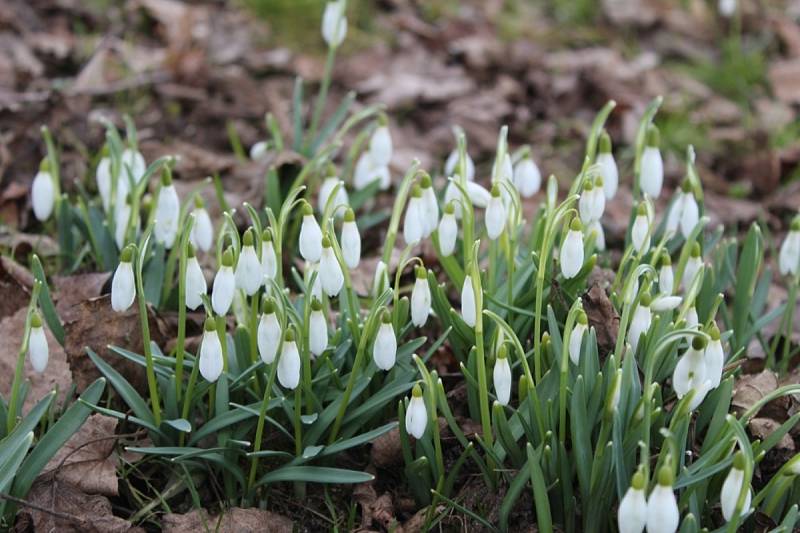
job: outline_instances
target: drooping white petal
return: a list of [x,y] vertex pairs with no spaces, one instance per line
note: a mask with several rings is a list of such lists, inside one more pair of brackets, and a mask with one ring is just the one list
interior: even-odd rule
[[619,179],[618,176],[618,169],[612,153],[600,153],[597,157],[596,162],[600,167],[600,172],[603,179],[603,189],[606,199],[610,200],[615,196],[618,186]]
[[112,182],[111,169],[111,160],[107,157],[103,157],[98,164],[95,173],[96,182],[101,199],[104,211],[108,212],[110,206]]
[[628,339],[634,354],[636,351],[641,335],[649,330],[652,319],[651,311],[649,307],[641,304],[637,306],[632,319],[628,334]]
[[275,279],[277,272],[277,258],[274,246],[273,241],[269,240],[267,241],[262,241],[261,258],[261,270],[263,278],[265,282]]
[[800,231],[789,231],[781,246],[779,253],[779,270],[782,275],[790,274],[795,276],[800,270]]
[[53,211],[55,203],[55,187],[52,175],[46,171],[39,171],[34,178],[32,186],[32,204],[34,213],[38,221],[45,221],[50,217]]
[[126,235],[132,212],[130,205],[126,202],[117,203],[115,214],[115,242],[120,250],[125,246],[126,240]]
[[690,257],[687,261],[682,278],[682,286],[684,290],[688,290],[690,287],[693,281],[703,266],[702,258],[698,257]]
[[725,355],[720,339],[711,339],[707,345],[704,357],[706,368],[706,376],[709,381],[712,389],[719,386],[723,372]]
[[156,241],[164,244],[165,248],[169,249],[173,246],[178,230],[180,210],[180,202],[174,185],[170,184],[161,187],[158,197],[155,214],[155,221],[154,234]]
[[426,221],[424,217],[424,210],[421,197],[414,197],[412,196],[408,203],[404,220],[403,234],[406,244],[418,243],[423,237]]
[[663,161],[659,148],[652,146],[646,146],[642,154],[640,177],[640,186],[641,190],[653,198],[658,198],[661,192],[663,181]]
[[113,311],[122,312],[127,310],[133,303],[135,296],[135,284],[133,268],[131,262],[119,262],[113,278],[111,292],[111,303]]
[[325,7],[322,20],[321,32],[324,40],[330,47],[336,47],[340,45],[346,37],[347,31],[347,20],[345,10],[345,0],[334,0],[328,2]]
[[122,165],[122,169],[120,179],[123,180],[128,181],[128,171],[130,171],[130,175],[135,183],[138,184],[144,176],[146,169],[146,163],[142,154],[138,151],[127,147],[123,152],[121,157]]
[[328,343],[328,330],[326,321],[324,315],[321,310],[312,310],[309,319],[309,346],[311,353],[317,356],[321,355],[327,347]]
[[597,185],[592,189],[591,204],[591,217],[593,221],[600,220],[604,212],[606,203],[606,198],[603,189]]
[[643,255],[650,247],[650,226],[648,217],[646,215],[638,214],[635,219],[631,231],[631,241],[634,247],[634,250]]
[[676,296],[658,295],[652,302],[650,307],[652,311],[657,312],[661,312],[675,309],[681,302],[683,298]]
[[569,343],[569,356],[573,364],[578,365],[580,360],[581,346],[583,338],[588,326],[586,324],[576,323],[570,334]]
[[360,261],[361,249],[361,238],[355,221],[345,221],[342,226],[341,243],[341,247],[343,258],[347,266],[351,269],[355,269],[358,265]]
[[631,486],[626,492],[619,505],[618,512],[618,525],[619,533],[641,533],[645,526],[647,519],[647,503],[644,490],[635,488]]
[[223,370],[223,359],[222,348],[217,331],[204,331],[200,349],[199,366],[199,370],[204,379],[209,382],[216,382]]
[[477,313],[475,297],[471,277],[470,275],[466,275],[462,286],[461,297],[461,312],[462,318],[467,325],[471,327],[475,326]]
[[282,351],[279,359],[277,373],[280,384],[284,387],[291,390],[296,388],[300,379],[301,362],[299,352],[295,341],[284,341]]
[[323,247],[320,263],[319,275],[323,290],[329,297],[333,297],[337,296],[343,287],[344,279],[343,273],[340,265],[331,246]]
[[587,234],[590,235],[593,233],[595,234],[595,246],[598,250],[602,251],[606,249],[606,245],[604,231],[602,225],[599,220],[593,220],[589,225],[587,229]]
[[249,153],[250,159],[255,161],[260,159],[268,153],[269,146],[267,141],[259,141],[251,146]]
[[207,283],[198,261],[196,257],[191,257],[187,260],[186,269],[185,294],[185,304],[187,308],[194,310],[198,308],[202,303],[202,296],[207,293]]
[[506,219],[506,209],[501,196],[493,196],[489,202],[485,214],[485,222],[488,235],[491,240],[496,240],[502,233],[505,227]]
[[387,269],[387,265],[383,261],[379,261],[376,266],[373,279],[372,292],[373,297],[377,297],[389,287],[389,281]]
[[529,198],[533,196],[540,190],[541,184],[541,174],[539,169],[535,162],[530,158],[526,157],[517,164],[513,172],[513,181],[515,186],[519,192],[520,196],[524,198]]
[[373,134],[370,140],[369,150],[373,161],[378,166],[388,166],[392,156],[393,148],[391,136],[390,132],[387,126],[379,126]]
[[503,357],[496,360],[493,371],[493,380],[497,401],[502,405],[507,405],[510,399],[512,380],[512,372],[507,357]]
[[382,370],[388,371],[395,365],[397,348],[397,342],[394,330],[391,322],[383,322],[379,327],[373,346],[373,359],[377,367]]
[[580,195],[578,203],[580,219],[587,226],[593,219],[592,214],[593,189],[588,190],[584,190]]
[[422,397],[412,396],[407,409],[405,423],[406,431],[417,439],[420,439],[423,435],[427,426],[428,418],[424,401]]
[[210,251],[213,241],[213,225],[207,210],[201,206],[192,210],[195,218],[190,235],[191,243],[197,248],[205,252]]
[[452,254],[455,248],[458,231],[457,223],[455,215],[451,213],[445,213],[440,221],[438,229],[438,237],[441,254],[446,257]]
[[690,234],[699,221],[699,211],[698,206],[693,194],[694,193],[684,193],[683,209],[681,214],[680,223],[681,232],[684,238],[688,238]]
[[581,231],[570,229],[565,238],[560,251],[560,262],[562,275],[567,279],[575,277],[582,268],[584,260],[583,237]]
[[669,210],[666,223],[665,229],[666,235],[674,235],[679,228],[684,208],[685,196],[680,190],[676,196],[675,200]]
[[[306,280],[310,283],[313,277],[313,282],[310,287],[310,293],[312,297],[321,300],[322,298],[322,286],[319,273],[319,263],[308,263],[306,270]],[[316,277],[313,273],[317,273]]]
[[423,188],[423,197],[422,197],[425,220],[425,237],[427,237],[436,230],[439,222],[439,208],[437,199],[433,187]]
[[218,271],[215,277],[212,288],[212,308],[215,314],[223,316],[228,312],[233,301],[235,286],[235,278],[233,268],[228,266],[222,266]]
[[[477,183],[470,181],[467,182],[466,190],[470,199],[475,207],[482,208],[486,208],[491,198],[491,193],[486,189]],[[460,191],[459,196],[460,198]]]
[[674,275],[673,270],[671,265],[662,265],[659,270],[659,289],[661,293],[668,295],[674,293]]
[[[459,173],[459,169],[457,167],[459,159],[459,153],[457,149],[454,149],[449,155],[446,161],[444,174],[447,176],[452,176]],[[466,154],[465,165],[465,176],[467,181],[473,181],[475,173],[475,166],[473,161],[469,154]]]
[[308,214],[303,216],[299,238],[299,246],[300,252],[305,260],[314,263],[319,262],[322,251],[322,234],[320,226],[312,214]]
[[647,516],[646,525],[648,533],[674,533],[678,528],[680,521],[680,516],[677,502],[672,487],[657,484],[651,493],[647,503]]
[[[744,483],[744,471],[737,468],[732,467],[725,479],[721,488],[720,499],[723,517],[726,521],[730,521],[733,517],[740,492]],[[751,501],[752,491],[748,488],[747,494],[741,512],[741,517],[748,513]]]
[[699,318],[695,306],[693,305],[687,310],[686,317],[687,328],[696,328],[699,324]]
[[318,195],[318,208],[320,212],[324,212],[330,197],[335,187],[341,183],[341,185],[336,193],[336,197],[333,201],[333,208],[335,209],[340,206],[349,206],[349,198],[343,182],[335,176],[327,176],[321,185]]
[[236,266],[235,275],[235,283],[236,287],[244,290],[247,295],[251,296],[257,292],[263,281],[263,272],[260,261],[252,244],[243,246]]
[[273,362],[277,353],[278,349],[281,344],[282,334],[276,314],[274,312],[262,314],[257,329],[257,343],[260,356],[264,363],[269,364]]
[[417,278],[412,292],[410,304],[412,323],[417,327],[422,327],[426,322],[431,310],[431,294],[429,284],[427,278]]
[[679,359],[675,367],[673,374],[673,387],[679,399],[684,397],[690,390],[694,389],[699,392],[703,384],[706,380],[706,368],[702,351],[690,346],[684,354]]
[[46,369],[49,358],[49,348],[43,326],[31,327],[29,341],[29,356],[30,362],[35,372],[42,373]]

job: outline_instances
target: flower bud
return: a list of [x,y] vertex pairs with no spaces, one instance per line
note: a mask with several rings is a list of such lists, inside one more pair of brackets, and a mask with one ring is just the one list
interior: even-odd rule
[[680,516],[676,498],[672,489],[673,475],[670,467],[665,465],[660,468],[658,475],[658,483],[651,493],[647,503],[647,514],[646,527],[648,533],[674,533],[678,528],[680,521]]
[[373,280],[372,291],[373,297],[377,297],[385,291],[389,286],[389,279],[386,265],[383,261],[379,261],[376,266]]
[[800,271],[800,215],[797,215],[793,221],[779,251],[779,270],[782,275],[791,275],[796,276]]
[[412,323],[417,327],[422,327],[426,322],[431,310],[431,294],[427,274],[427,272],[424,267],[417,267],[416,274],[415,284],[412,292],[410,306]]
[[421,188],[417,185],[415,185],[408,203],[404,221],[403,234],[406,244],[410,245],[418,242],[422,240],[426,226],[426,220]]
[[108,146],[104,144],[102,151],[102,157],[97,166],[95,173],[96,183],[104,211],[107,213],[110,208],[112,181],[111,160],[108,156]]
[[35,372],[42,373],[46,369],[49,358],[49,349],[41,318],[38,311],[34,311],[31,317],[31,327],[30,331],[28,353],[30,362]]
[[640,187],[643,192],[654,198],[658,198],[660,194],[663,183],[663,160],[659,149],[660,139],[660,135],[658,130],[655,126],[651,125],[648,129],[646,137],[646,144],[642,155],[640,173]]
[[720,384],[723,372],[725,356],[721,341],[721,337],[719,329],[716,325],[712,325],[709,331],[710,340],[707,345],[704,355],[707,379],[710,381],[710,388],[716,388]]
[[370,155],[374,163],[379,166],[388,166],[392,157],[393,148],[391,135],[387,125],[381,124],[375,131],[370,139],[369,148]]
[[442,256],[446,257],[452,254],[455,248],[458,232],[458,228],[456,218],[454,213],[455,209],[453,202],[446,204],[444,212],[438,227],[438,236],[440,251]]
[[507,405],[510,399],[512,376],[512,371],[507,356],[507,349],[505,345],[501,345],[497,353],[497,357],[493,371],[493,380],[497,401],[502,405]]
[[486,209],[485,220],[487,232],[490,239],[495,241],[502,233],[505,226],[507,216],[505,206],[502,200],[498,183],[494,183],[492,190],[492,196]]
[[132,304],[135,297],[135,282],[132,261],[133,249],[131,244],[123,250],[120,256],[120,262],[118,265],[113,278],[111,292],[111,299],[112,309],[117,312],[125,312]]
[[219,336],[216,330],[215,322],[213,318],[208,318],[205,323],[204,332],[200,347],[199,366],[199,370],[204,379],[211,383],[216,382],[223,370],[223,354]]
[[652,317],[650,306],[651,298],[649,293],[646,293],[641,296],[639,303],[634,312],[628,332],[628,340],[631,345],[634,355],[637,349],[639,340],[642,334],[646,333],[649,329],[651,325]]
[[195,200],[195,207],[192,212],[194,216],[194,223],[191,230],[190,237],[191,243],[197,248],[207,253],[211,248],[213,243],[213,226],[208,212],[204,206],[200,197],[196,195]]
[[257,330],[257,344],[260,356],[264,363],[269,364],[273,362],[277,353],[278,348],[281,343],[282,335],[280,325],[274,309],[274,303],[266,298],[262,307],[262,312]]
[[355,269],[358,265],[360,261],[361,251],[361,239],[357,224],[352,209],[348,209],[345,213],[341,236],[341,250],[344,261],[348,268]]
[[382,370],[387,371],[394,367],[396,361],[397,343],[396,337],[391,320],[391,315],[388,310],[384,310],[381,318],[381,322],[373,346],[373,359],[377,367]]
[[159,190],[155,213],[154,234],[156,241],[163,244],[167,250],[172,248],[176,238],[178,230],[180,211],[180,202],[175,188],[172,182],[168,170],[165,170],[162,179],[162,185]]
[[285,335],[281,354],[279,359],[277,373],[280,384],[284,387],[291,390],[296,388],[300,379],[301,361],[293,330],[289,328]]
[[334,297],[338,295],[342,288],[344,283],[344,277],[341,267],[328,238],[326,236],[323,240],[323,247],[320,262],[319,275],[322,288],[329,297]]
[[216,315],[223,316],[227,313],[233,301],[235,286],[235,277],[233,269],[233,258],[231,250],[227,250],[223,253],[222,260],[222,264],[215,277],[212,288],[212,309]]
[[189,243],[188,257],[186,265],[185,290],[185,304],[188,309],[195,310],[202,304],[202,296],[207,293],[207,284],[203,272],[195,255],[193,246]]
[[662,294],[669,295],[673,294],[674,290],[674,275],[669,254],[665,251],[661,257],[661,265],[659,269],[659,289]]
[[299,249],[301,254],[305,260],[314,263],[319,261],[322,251],[322,232],[320,227],[313,215],[313,211],[310,205],[304,201],[302,208],[303,217],[299,237]]
[[603,189],[606,199],[609,200],[615,196],[618,186],[619,179],[618,176],[618,168],[613,156],[611,140],[607,132],[603,131],[599,140],[599,149],[596,162],[600,167],[600,172],[603,179]]
[[645,526],[647,519],[647,503],[645,495],[645,481],[642,472],[637,472],[633,477],[629,488],[620,502],[618,510],[618,525],[619,533],[641,533]]
[[640,202],[637,208],[637,213],[631,231],[631,241],[636,252],[640,254],[646,253],[650,246],[650,220],[645,202]]
[[541,174],[539,169],[535,162],[530,157],[526,157],[518,162],[513,172],[513,182],[521,197],[525,198],[529,198],[535,195],[541,189]]
[[569,229],[561,247],[560,254],[560,262],[562,275],[567,279],[571,279],[577,275],[583,266],[584,258],[582,227],[580,220],[576,217],[571,221]]
[[245,233],[243,240],[243,244],[236,267],[235,274],[235,283],[236,287],[244,290],[247,295],[251,296],[255,294],[263,283],[263,272],[261,264],[254,247],[254,231],[250,227]]
[[595,246],[598,250],[602,251],[606,249],[605,234],[602,225],[599,220],[594,220],[587,226],[587,235],[591,235],[594,234],[595,241]]
[[[452,176],[460,173],[460,171],[457,167],[459,162],[459,153],[458,149],[454,149],[449,155],[446,161],[444,172],[445,176]],[[465,176],[467,181],[473,181],[475,173],[475,166],[473,161],[467,152],[465,162]]]
[[693,390],[694,394],[689,409],[694,410],[702,401],[709,389],[710,383],[706,376],[706,365],[704,359],[704,353],[706,346],[706,341],[703,337],[695,336],[692,340],[691,345],[679,359],[675,367],[672,378],[672,385],[679,400]]
[[426,238],[436,230],[439,222],[439,209],[438,202],[432,184],[430,177],[426,174],[421,178],[422,200],[422,208],[424,216],[425,226],[423,234]]
[[695,278],[699,273],[703,267],[703,261],[702,261],[700,245],[696,242],[694,242],[689,257],[685,266],[681,282],[684,291],[688,290],[691,286]]
[[344,40],[347,33],[348,25],[345,10],[346,5],[345,0],[332,0],[327,3],[323,14],[321,30],[323,38],[329,47],[338,47]]
[[39,172],[35,175],[32,186],[32,202],[33,210],[37,220],[42,221],[48,220],[54,210],[56,190],[55,189],[54,177],[50,171],[49,166],[49,161],[46,159],[42,161]]
[[[720,500],[724,519],[729,522],[733,517],[739,496],[744,484],[744,476],[745,458],[742,452],[738,450],[734,458],[732,467],[725,479],[722,486],[720,496]],[[749,511],[752,495],[752,490],[748,487],[744,502],[741,511],[741,516],[746,515]]]
[[461,294],[461,313],[463,321],[470,327],[474,327],[476,322],[477,314],[476,302],[472,282],[471,275],[467,274],[464,279]]
[[577,315],[575,325],[570,333],[569,344],[569,356],[573,364],[578,365],[580,360],[581,346],[584,335],[588,328],[588,318],[586,314],[583,310],[580,310]]
[[428,417],[425,404],[419,384],[416,384],[412,390],[412,396],[407,408],[405,420],[406,431],[416,439],[420,439],[424,433],[428,423]]
[[326,321],[322,310],[322,306],[319,300],[313,299],[311,306],[311,312],[309,318],[309,346],[311,353],[317,356],[321,355],[327,347],[328,343],[328,330]]
[[126,148],[121,155],[122,169],[120,179],[127,182],[128,180],[128,172],[130,172],[130,176],[135,184],[140,183],[143,178],[146,171],[146,163],[142,154],[137,150],[130,148]]
[[318,195],[318,208],[321,213],[324,212],[330,197],[337,185],[341,184],[336,194],[336,197],[333,202],[333,208],[335,209],[340,206],[345,206],[346,208],[349,204],[349,198],[343,182],[336,175],[330,175],[322,181]]
[[260,259],[262,276],[266,286],[269,286],[268,282],[275,279],[277,272],[277,257],[275,249],[271,230],[267,228],[262,233],[261,260]]

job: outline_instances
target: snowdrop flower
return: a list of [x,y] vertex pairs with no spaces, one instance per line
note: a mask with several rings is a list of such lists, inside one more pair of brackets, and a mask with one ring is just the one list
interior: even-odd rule
[[262,232],[261,257],[260,261],[261,265],[261,270],[265,286],[269,287],[269,281],[275,279],[277,272],[277,257],[274,245],[272,232],[269,227]]
[[718,10],[721,16],[728,18],[732,17],[735,13],[737,8],[737,0],[718,0]]
[[345,213],[341,236],[341,249],[344,261],[348,268],[355,269],[358,265],[360,261],[361,251],[361,239],[353,210],[348,208]]
[[46,368],[49,358],[49,349],[41,317],[38,311],[34,311],[31,317],[31,327],[30,331],[28,353],[31,364],[35,372],[42,373]]
[[650,219],[646,203],[642,200],[637,207],[637,213],[631,231],[631,241],[636,252],[642,255],[648,251],[650,246]]
[[191,230],[190,236],[190,240],[193,245],[204,252],[208,252],[211,248],[213,241],[213,226],[208,212],[205,207],[203,199],[200,195],[196,195],[194,199],[194,208],[192,212],[194,216],[194,223]]
[[594,219],[593,214],[593,208],[595,192],[593,180],[589,179],[586,179],[583,184],[582,193],[579,199],[579,212],[581,221],[585,224],[589,224]]
[[420,185],[414,185],[406,210],[403,231],[405,242],[409,245],[416,243],[422,240],[427,225],[425,215],[425,208],[422,196],[422,191]]
[[646,333],[650,328],[652,319],[652,315],[650,307],[651,301],[651,296],[649,292],[645,292],[641,296],[632,318],[628,333],[628,341],[630,342],[633,353],[636,353],[637,347],[642,334]]
[[187,253],[186,273],[185,282],[185,304],[188,309],[195,310],[202,304],[202,296],[207,293],[207,283],[196,256],[194,247],[189,242]]
[[327,3],[323,14],[321,30],[323,38],[329,47],[335,48],[339,46],[346,37],[348,26],[345,10],[346,4],[346,0],[334,0]]
[[594,184],[591,208],[591,214],[592,220],[599,220],[602,216],[604,212],[606,203],[606,199],[604,191],[604,182],[602,176],[597,176],[594,181]]
[[215,277],[212,288],[212,308],[215,314],[223,316],[228,312],[233,300],[235,287],[236,283],[233,268],[233,256],[231,250],[229,249],[223,253],[222,260],[222,264]]
[[344,279],[342,270],[338,260],[334,252],[330,241],[328,237],[324,237],[322,243],[323,246],[320,261],[319,276],[322,287],[325,292],[329,297],[333,297],[337,296],[343,287]]
[[416,278],[414,287],[412,291],[410,306],[411,310],[411,318],[412,322],[416,327],[420,327],[424,326],[431,311],[431,295],[426,268],[421,266],[415,269],[415,274]]
[[699,323],[699,318],[696,309],[697,308],[693,305],[687,309],[685,320],[686,318],[686,327],[692,329],[698,327]]
[[496,240],[502,233],[504,229],[507,217],[505,206],[502,199],[499,185],[496,181],[491,190],[492,197],[487,207],[485,214],[485,222],[488,236],[492,240]]
[[309,347],[312,354],[318,356],[322,354],[327,347],[328,343],[328,330],[326,321],[322,309],[322,305],[319,300],[315,298],[311,303],[311,312],[309,318]]
[[425,404],[419,384],[415,384],[412,390],[412,397],[407,408],[405,420],[405,427],[407,432],[417,439],[422,437],[426,429],[428,421],[428,417]]
[[658,198],[662,188],[664,174],[662,157],[659,149],[660,141],[660,136],[658,128],[651,124],[647,131],[645,147],[641,157],[640,180],[640,187],[643,192],[654,198]]
[[223,370],[223,356],[221,344],[214,319],[210,317],[206,319],[200,348],[199,363],[199,370],[204,379],[209,382],[216,382]]
[[253,228],[248,228],[243,237],[243,245],[238,260],[235,271],[235,284],[237,288],[244,290],[247,295],[251,296],[257,292],[263,282],[263,273],[261,263],[257,255],[254,245],[254,232]]
[[260,159],[267,154],[269,146],[267,141],[260,141],[252,145],[249,152],[250,159],[254,161]]
[[493,371],[493,380],[497,401],[502,405],[508,405],[510,397],[512,380],[512,371],[507,356],[507,349],[505,345],[501,345],[497,352],[497,356]]
[[381,166],[388,166],[392,157],[393,147],[391,135],[385,117],[381,116],[379,120],[379,127],[375,130],[370,139],[369,148],[370,156],[375,164]]
[[455,207],[452,201],[445,205],[444,212],[438,227],[438,236],[440,251],[444,258],[452,254],[455,248],[458,232],[457,222],[455,214]]
[[154,227],[154,234],[156,241],[163,244],[167,250],[172,248],[178,231],[180,211],[180,202],[175,188],[172,182],[169,170],[165,170],[162,174],[161,185],[158,194],[156,205]]
[[497,166],[497,160],[493,169],[497,173],[492,176],[492,181],[505,181],[512,184],[513,176],[513,167],[509,153],[506,151],[499,166]]
[[562,244],[560,252],[560,262],[562,275],[567,279],[571,279],[577,275],[583,266],[584,256],[582,228],[582,224],[578,217],[574,217],[571,222],[566,236]]
[[[733,518],[736,506],[739,496],[744,484],[744,478],[745,458],[743,453],[739,450],[734,457],[732,467],[725,479],[721,488],[720,499],[723,517],[728,522]],[[749,511],[752,495],[752,490],[748,487],[747,493],[741,511],[741,516],[746,515]]]
[[[341,184],[336,193],[336,197],[333,201],[333,209],[342,206],[347,207],[349,204],[349,198],[343,182],[336,175],[331,173],[323,181],[320,187],[318,195],[318,208],[321,213],[324,213],[330,197],[337,185]],[[335,172],[335,168],[331,164],[331,170]]]
[[595,238],[595,246],[598,250],[603,251],[606,247],[604,231],[602,225],[599,220],[593,220],[587,228],[587,235],[591,235],[594,234]]
[[660,293],[668,295],[672,294],[674,291],[674,275],[669,254],[665,251],[661,256],[661,262],[659,270],[659,279],[658,284]]
[[467,274],[464,279],[461,294],[461,313],[463,321],[470,327],[474,327],[476,322],[477,312],[474,290],[472,283],[471,275]]
[[603,131],[600,137],[598,155],[595,162],[600,166],[600,173],[603,178],[603,189],[606,199],[609,200],[615,196],[618,186],[618,168],[613,156],[611,140],[607,132]]
[[636,472],[633,477],[630,486],[620,502],[618,510],[618,525],[619,533],[641,533],[646,525],[647,517],[647,503],[645,493],[645,481],[642,472]]
[[111,294],[111,301],[112,309],[117,312],[125,312],[132,304],[135,297],[135,283],[133,267],[132,263],[134,250],[132,245],[127,245],[120,254],[120,261],[116,269],[112,283]]
[[[121,198],[114,214],[115,222],[115,241],[119,249],[122,249],[125,243],[129,223],[132,215],[133,215],[129,197],[127,194],[125,197]],[[138,234],[138,226],[136,230]]]
[[517,163],[513,170],[513,182],[521,197],[525,198],[529,198],[533,196],[540,190],[541,184],[541,174],[538,167],[531,157],[527,156]]
[[577,313],[576,322],[570,334],[569,343],[569,355],[573,364],[578,365],[580,360],[581,346],[584,335],[588,328],[588,318],[586,314],[582,309]]
[[35,175],[32,186],[32,202],[33,210],[37,220],[42,221],[48,220],[53,211],[55,203],[55,187],[54,178],[50,170],[49,160],[46,158],[41,161],[39,172]]
[[695,392],[689,408],[693,410],[701,403],[711,384],[707,380],[704,356],[706,341],[703,337],[695,336],[692,340],[691,345],[679,359],[673,373],[672,384],[678,398],[682,398],[691,391]]
[[790,229],[781,246],[779,253],[779,270],[781,274],[797,276],[800,271],[800,214],[794,218],[791,224]]
[[120,178],[125,181],[129,181],[129,176],[128,171],[130,171],[130,176],[135,184],[138,184],[143,178],[146,171],[146,163],[143,156],[138,150],[131,148],[126,148],[123,152],[121,158],[122,166],[122,170]]
[[293,329],[288,329],[285,334],[282,350],[278,363],[277,373],[280,384],[284,387],[291,390],[295,389],[299,383],[300,377],[301,362],[299,352],[297,346]]
[[354,187],[358,190],[362,190],[373,182],[378,180],[380,188],[384,190],[388,189],[391,183],[391,177],[388,165],[378,165],[373,161],[371,153],[367,150],[360,155],[357,161],[354,169],[353,182]]
[[691,184],[688,178],[683,181],[680,190],[676,193],[676,197],[670,210],[667,219],[665,232],[671,236],[676,233],[679,227],[684,238],[687,238],[698,222],[699,218],[699,212],[698,207]]
[[[459,153],[456,147],[449,155],[445,164],[444,174],[447,176],[451,176],[460,172],[460,169],[456,168],[459,162]],[[473,161],[467,152],[465,155],[465,176],[467,181],[473,181],[475,173],[475,166]]]
[[648,533],[673,533],[677,530],[680,520],[679,510],[672,486],[673,482],[673,474],[670,467],[666,465],[661,467],[658,473],[658,483],[651,493],[647,502],[647,514],[646,525]]
[[[469,180],[466,184],[466,189],[467,195],[474,207],[482,208],[486,208],[491,198],[491,193],[486,189],[480,185]],[[456,218],[461,218],[462,214],[461,205],[463,201],[463,196],[461,190],[453,181],[458,179],[454,176],[445,191],[445,204],[453,202],[455,209],[455,214]]]
[[388,310],[384,310],[375,340],[373,344],[373,359],[377,367],[382,370],[387,371],[391,369],[395,365],[397,348],[397,341],[392,322],[391,314]]
[[706,368],[706,376],[710,384],[710,388],[716,388],[720,384],[723,372],[725,355],[722,347],[720,330],[716,325],[712,325],[708,333],[711,340],[709,341],[705,350],[704,357]]
[[660,294],[653,300],[650,307],[653,312],[661,312],[674,310],[682,302],[682,298],[678,296],[672,296]]
[[389,282],[387,266],[383,261],[379,261],[376,266],[376,267],[373,279],[372,292],[373,297],[376,297],[383,293],[389,286]]
[[694,242],[690,252],[690,256],[685,266],[682,278],[682,286],[684,290],[688,290],[696,277],[703,267],[703,263],[701,255],[700,243]]
[[259,353],[261,358],[264,363],[269,364],[274,361],[282,337],[281,328],[275,310],[274,302],[270,299],[265,299],[262,308],[262,312],[257,329],[257,344]]
[[95,173],[96,184],[100,195],[104,211],[108,212],[110,206],[112,183],[112,177],[111,160],[109,156],[109,149],[107,144],[102,146],[101,155],[101,159],[98,164]]
[[320,226],[314,217],[311,205],[304,201],[301,208],[303,217],[299,237],[299,249],[301,254],[305,260],[314,263],[319,262],[322,251],[322,234]]
[[436,196],[432,186],[431,178],[427,174],[422,177],[421,181],[423,213],[425,226],[424,229],[424,237],[427,237],[436,230],[439,222],[439,208]]

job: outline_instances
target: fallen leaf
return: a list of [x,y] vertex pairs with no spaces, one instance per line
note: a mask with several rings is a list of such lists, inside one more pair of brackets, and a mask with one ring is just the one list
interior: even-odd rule
[[0,294],[2,294],[2,298],[0,298],[0,319],[6,317],[15,313],[22,308],[27,307],[31,298],[30,291],[32,285],[33,279],[29,272],[13,261],[5,257],[0,257]]
[[788,103],[800,103],[800,59],[794,59],[792,60],[781,60],[775,61],[770,65],[768,75],[771,86],[775,95],[778,99]]
[[620,317],[614,308],[605,290],[599,283],[593,284],[589,290],[583,297],[583,307],[588,319],[589,325],[595,329],[599,351],[603,355],[607,354],[613,350],[616,344],[619,328]]
[[282,515],[264,510],[252,508],[251,509],[231,508],[222,515],[210,516],[205,509],[195,510],[185,514],[170,513],[163,516],[162,527],[164,533],[182,533],[190,531],[204,531],[208,528],[219,533],[255,533],[259,532],[278,533],[293,533],[293,521]]
[[[732,406],[740,413],[749,409],[764,397],[778,388],[779,383],[777,374],[769,370],[765,370],[757,374],[745,374],[735,382],[732,402]],[[755,416],[772,419],[781,422],[785,421],[788,417],[788,410],[791,404],[791,397],[782,396],[769,402],[757,412]]]

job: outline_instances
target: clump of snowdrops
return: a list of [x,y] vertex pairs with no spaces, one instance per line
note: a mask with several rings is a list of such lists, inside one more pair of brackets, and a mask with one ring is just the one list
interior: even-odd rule
[[[344,453],[399,426],[406,484],[420,506],[428,506],[428,528],[450,511],[461,512],[490,529],[506,530],[524,491],[531,491],[537,528],[542,531],[613,530],[655,533],[720,528],[733,531],[760,513],[788,532],[798,521],[800,457],[791,458],[761,489],[752,486],[754,468],[800,419],[796,413],[763,441],[749,439],[746,424],[769,400],[800,392],[798,385],[779,388],[742,413],[730,413],[733,383],[749,343],[761,342],[772,368],[786,372],[791,343],[767,345],[759,331],[780,316],[780,335],[790,337],[800,271],[800,219],[795,219],[779,251],[778,265],[790,291],[787,304],[766,310],[771,270],[763,264],[765,242],[756,223],[740,243],[721,228],[709,230],[692,148],[687,148],[685,177],[660,213],[659,199],[666,196],[659,132],[653,121],[661,99],[647,107],[638,129],[632,175],[633,205],[621,259],[605,289],[620,318],[614,345],[600,348],[596,329],[583,298],[594,268],[613,266],[605,253],[604,212],[626,174],[619,171],[604,124],[615,105],[611,101],[598,113],[587,140],[584,165],[561,191],[556,177],[543,178],[528,146],[511,151],[502,127],[486,187],[481,184],[463,132],[455,129],[455,146],[440,177],[413,164],[402,177],[391,175],[392,143],[388,118],[377,107],[350,114],[351,96],[320,127],[334,55],[346,32],[343,1],[327,4],[322,33],[330,46],[325,75],[309,124],[302,119],[303,82],[296,84],[293,139],[289,144],[268,115],[269,140],[252,147],[252,158],[287,145],[309,158],[287,187],[272,168],[267,174],[264,207],[236,206],[246,217],[224,203],[221,180],[213,179],[223,217],[215,227],[199,193],[180,199],[172,182],[172,159],[144,164],[130,123],[125,142],[111,125],[95,173],[99,198],[82,197],[74,207],[58,194],[58,158],[51,140],[41,172],[53,183],[33,186],[33,205],[40,220],[55,215],[74,223],[58,229],[62,246],[82,236],[83,249],[101,266],[114,269],[111,300],[114,311],[125,311],[137,302],[145,344],[143,355],[115,346],[112,351],[145,367],[149,391],[145,399],[99,355],[88,353],[131,412],[118,411],[86,397],[79,404],[143,427],[154,445],[133,449],[169,467],[170,482],[196,492],[197,479],[222,479],[219,500],[225,505],[268,505],[270,484],[292,481],[299,497],[309,483],[359,483],[373,476],[340,465]],[[394,186],[395,201],[371,290],[359,295],[349,274],[361,264],[361,234],[383,218],[364,207],[371,196]],[[479,435],[467,435],[457,422],[441,379],[426,361],[444,343],[459,362],[470,416],[481,424]],[[478,473],[488,490],[504,489],[496,523],[458,502],[456,484],[465,468]],[[168,354],[149,340],[146,302],[179,310],[177,346]],[[202,340],[196,355],[186,351],[186,308],[204,313]],[[41,320],[33,304],[26,332],[33,364],[41,366]],[[425,240],[432,242],[439,264],[425,265],[415,254]],[[440,419],[459,444],[443,449]],[[215,264],[213,280],[206,280],[198,259]],[[360,128],[348,152],[341,151],[346,132]],[[439,332],[435,340],[417,336],[422,327]],[[160,503],[155,500],[138,513],[140,517]]]

